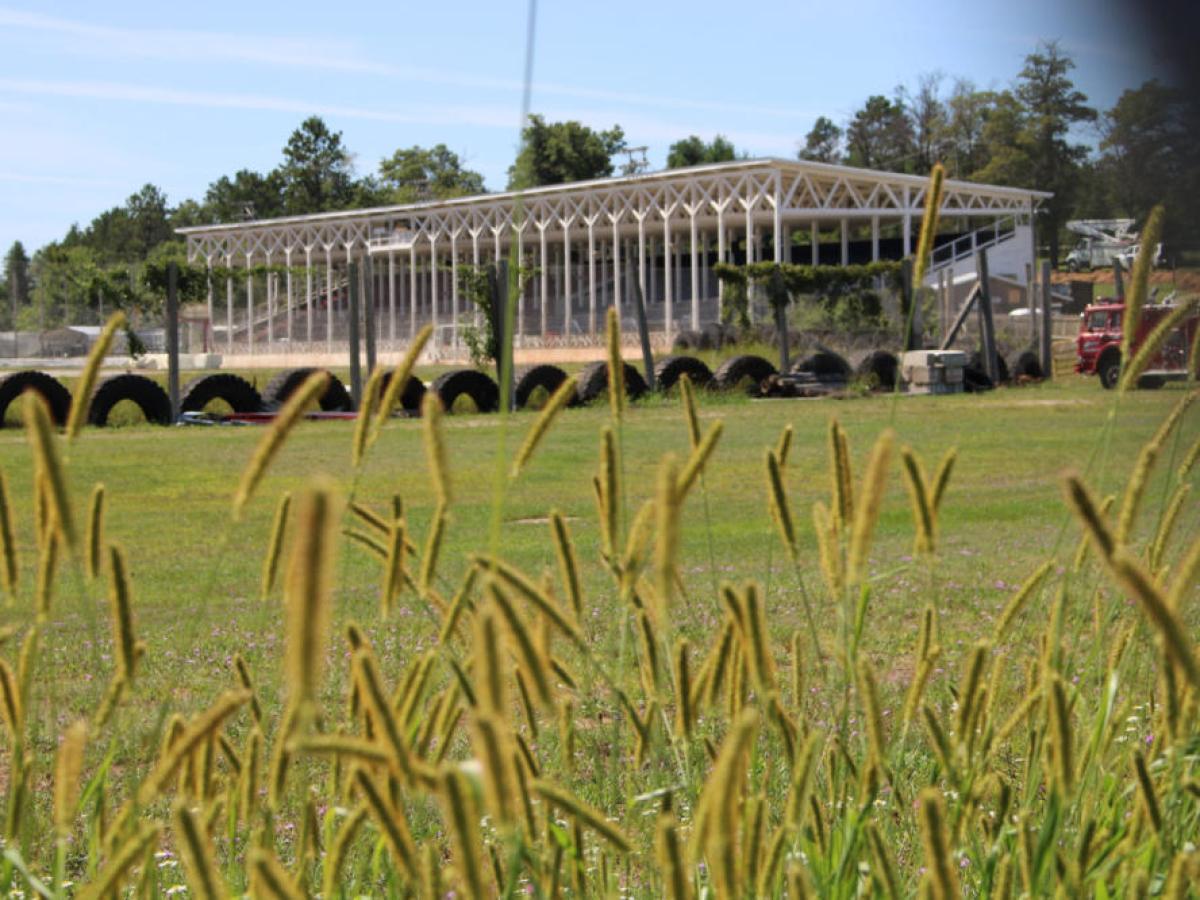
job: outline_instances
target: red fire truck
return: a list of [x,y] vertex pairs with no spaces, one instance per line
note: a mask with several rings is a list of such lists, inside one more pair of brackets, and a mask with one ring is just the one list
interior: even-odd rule
[[[1077,361],[1075,370],[1082,374],[1097,374],[1104,388],[1115,388],[1120,376],[1122,329],[1122,320],[1125,307],[1122,301],[1088,306],[1082,316],[1079,334],[1076,341]],[[1183,320],[1167,338],[1160,349],[1151,359],[1138,382],[1140,388],[1157,388],[1169,380],[1184,380],[1187,376],[1188,354],[1200,322],[1200,310]],[[1162,319],[1175,308],[1168,303],[1144,306],[1132,347],[1135,351]]]

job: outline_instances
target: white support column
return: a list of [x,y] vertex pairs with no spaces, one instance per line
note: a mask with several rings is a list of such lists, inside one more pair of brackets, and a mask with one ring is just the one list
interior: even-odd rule
[[286,335],[290,351],[290,346],[293,340],[293,295],[292,264],[291,260],[292,248],[289,247],[285,252],[285,261],[287,268],[285,279],[286,283]]
[[274,304],[277,282],[275,274],[269,270],[271,263],[271,252],[266,252],[265,257],[265,264],[268,269],[265,275],[265,287],[267,315],[267,353],[272,351],[274,340],[273,326],[274,312]]
[[430,292],[429,296],[430,302],[430,320],[434,330],[434,340],[436,345],[438,324],[438,273],[436,249],[437,237],[436,233],[431,233],[429,237],[430,251],[429,270],[430,276],[429,280]]
[[847,218],[842,218],[840,222],[841,256],[841,265],[846,266],[849,262],[849,240],[848,229],[849,227]]
[[313,337],[313,280],[312,257],[312,246],[305,246],[306,306],[306,342],[311,345]]
[[389,317],[389,341],[396,342],[396,265],[394,252],[388,251],[388,267],[387,271],[388,285]]
[[754,231],[752,212],[752,203],[745,206],[745,236],[746,252],[745,259],[747,265],[755,262]]
[[548,304],[549,288],[549,264],[546,240],[546,225],[539,223],[539,257],[541,273],[540,286],[540,335],[544,341],[547,331]]
[[418,293],[417,286],[418,272],[416,250],[416,241],[415,238],[409,248],[409,308],[410,318],[409,339],[411,343],[417,335],[418,301]]
[[811,257],[811,265],[815,267],[819,265],[820,256],[819,255],[819,226],[817,221],[813,220],[810,225]]
[[775,201],[773,205],[773,261],[777,264],[783,263],[783,236],[781,203],[781,199],[779,195],[779,188],[777,182],[775,194]]
[[607,310],[610,303],[610,292],[608,276],[608,254],[606,248],[606,242],[601,240],[598,247],[600,276],[599,275],[600,291],[600,296],[599,301],[601,310]]
[[672,251],[670,221],[670,215],[666,214],[663,220],[663,250],[664,272],[664,296],[665,300],[664,313],[664,326],[666,333],[668,345],[670,345],[673,331],[673,294],[672,271]]
[[700,330],[700,272],[698,266],[698,237],[695,210],[693,209],[690,216],[690,259],[691,273],[691,329]]
[[[519,290],[516,298],[517,310],[517,335],[519,342],[525,335],[525,321],[526,291],[529,286],[521,284],[519,277],[518,284]],[[523,243],[524,227],[516,231],[517,252],[516,256],[518,268],[524,264],[524,250]],[[497,253],[500,246],[497,238]]]
[[233,261],[232,255],[227,255],[226,260],[226,267],[229,272],[226,278],[226,284],[227,346],[230,353],[233,348],[234,294],[234,283],[232,275]]
[[908,257],[912,252],[911,240],[912,236],[912,217],[910,207],[910,188],[906,186],[903,191],[903,199],[904,211],[902,223],[903,247],[903,256]]
[[645,217],[644,213],[638,220],[638,234],[637,238],[638,250],[638,284],[642,296],[643,304],[648,303],[646,277],[646,254]]
[[327,352],[332,352],[334,311],[333,306],[333,282],[334,274],[332,260],[332,247],[328,245],[325,249],[326,273],[326,300],[325,304],[326,316],[326,346]]
[[[478,275],[478,270],[480,266],[480,255],[479,236],[481,232],[481,228],[477,227],[470,231],[472,242],[472,264]],[[476,306],[473,312],[473,327],[478,328],[480,325],[480,309]],[[497,265],[497,274],[500,268]]]
[[571,330],[572,294],[571,248],[569,225],[564,225],[563,234],[563,288],[562,292],[563,312],[563,326],[562,331],[564,335],[569,335]]
[[[727,244],[724,222],[724,204],[717,208],[717,263],[726,263]],[[723,281],[718,280],[718,319],[723,318],[724,288]]]
[[247,315],[246,326],[248,354],[252,356],[254,352],[253,315],[253,276],[251,272],[251,258],[250,254],[246,254],[246,263],[247,273],[246,277],[247,287]]
[[622,307],[622,284],[623,272],[621,260],[621,240],[619,232],[619,221],[615,217],[612,222],[612,260],[613,282],[613,304],[619,321],[621,317]]
[[879,216],[872,216],[871,222],[872,234],[872,261],[879,261],[880,232],[880,223]]
[[[207,291],[207,306],[208,326],[210,335],[213,326],[214,318],[214,286],[212,274],[212,255],[206,257],[206,265],[207,275],[206,279]],[[210,350],[207,339],[205,342],[205,351]]]
[[588,334],[595,334],[596,328],[597,293],[596,274],[596,248],[594,226],[596,220],[593,216],[587,219],[587,233],[588,247],[587,251],[588,293]]
[[458,262],[457,237],[459,230],[455,229],[451,231],[451,274],[452,320],[452,346],[456,351],[459,345],[458,336],[459,303],[457,270]]

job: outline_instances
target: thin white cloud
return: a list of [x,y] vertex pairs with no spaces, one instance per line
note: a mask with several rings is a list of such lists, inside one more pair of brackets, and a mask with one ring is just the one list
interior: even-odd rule
[[516,117],[507,113],[502,115],[488,108],[447,106],[420,108],[406,112],[337,104],[323,104],[270,95],[180,90],[119,82],[63,81],[0,78],[0,92],[28,95],[121,102],[158,104],[172,106],[280,112],[412,124],[516,128]]
[[96,178],[0,171],[0,182],[39,185],[52,185],[78,187],[109,188],[121,186],[123,182],[111,179]]
[[[0,7],[0,27],[18,28],[82,40],[80,47],[90,53],[102,52],[123,59],[133,56],[160,60],[210,62],[222,60],[263,65],[381,76],[403,81],[518,93],[524,89],[521,81],[420,67],[402,66],[367,59],[360,49],[348,42],[322,38],[319,42],[305,39],[186,30],[118,28]],[[535,81],[534,94],[674,109],[739,113],[785,119],[812,117],[810,110],[618,91]]]

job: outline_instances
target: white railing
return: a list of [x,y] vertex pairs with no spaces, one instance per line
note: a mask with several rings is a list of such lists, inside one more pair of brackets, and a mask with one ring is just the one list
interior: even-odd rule
[[927,275],[939,269],[947,267],[960,260],[973,256],[977,251],[993,246],[1014,236],[1016,232],[1017,223],[1014,217],[1010,216],[999,219],[988,225],[960,237],[953,241],[937,247],[932,252],[930,265],[926,271]]
[[367,238],[367,249],[369,254],[409,250],[415,243],[417,239],[417,233],[409,230],[399,230],[388,234]]

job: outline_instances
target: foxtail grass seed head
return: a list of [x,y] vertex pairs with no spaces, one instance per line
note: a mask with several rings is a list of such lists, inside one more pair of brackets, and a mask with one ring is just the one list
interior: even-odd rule
[[59,455],[53,432],[53,424],[48,406],[41,394],[34,391],[25,391],[23,409],[28,439],[32,449],[36,469],[44,478],[54,519],[54,526],[69,551],[74,552],[77,546],[76,533],[64,468]]
[[510,477],[515,479],[532,457],[559,413],[568,405],[575,395],[577,376],[569,376],[558,388],[539,412],[520,447],[511,466]]
[[268,541],[268,549],[263,561],[261,576],[261,599],[265,602],[269,597],[275,586],[286,530],[291,501],[291,492],[285,492],[281,496],[276,508]]
[[723,423],[718,421],[706,432],[701,440],[692,450],[680,474],[678,484],[677,493],[681,501],[686,496],[705,467],[714,450],[723,432]]
[[149,850],[158,845],[162,827],[158,823],[144,822],[139,830],[117,847],[89,885],[82,888],[77,895],[82,900],[99,900],[115,895],[130,869],[146,857]]
[[926,192],[924,209],[913,273],[913,285],[920,287],[932,251],[941,209],[945,170],[940,162],[934,165]]
[[1054,765],[1056,780],[1065,796],[1069,796],[1074,786],[1074,768],[1073,741],[1070,717],[1070,709],[1065,687],[1061,678],[1056,675],[1051,678],[1048,711],[1049,716],[1048,729],[1051,736],[1051,752]]
[[887,428],[878,438],[871,452],[864,475],[860,499],[855,508],[848,555],[848,583],[853,585],[861,582],[865,575],[866,564],[875,527],[880,514],[887,483],[888,470],[894,439],[894,432]]
[[361,466],[368,448],[370,435],[373,429],[375,411],[379,405],[382,386],[382,380],[385,370],[378,366],[371,374],[364,389],[362,401],[356,417],[352,443],[352,466],[356,469]]
[[56,760],[54,788],[54,823],[60,838],[66,838],[70,833],[75,816],[79,793],[79,783],[88,733],[88,726],[86,720],[79,720],[68,728],[58,749]]
[[254,846],[247,851],[247,860],[250,871],[251,895],[260,898],[273,898],[273,900],[304,900],[307,894],[288,871],[283,866],[269,848]]
[[1077,473],[1067,473],[1064,477],[1064,487],[1067,503],[1081,523],[1103,559],[1109,561],[1118,544],[1108,523],[1090,491]]
[[666,612],[673,600],[676,568],[680,542],[680,518],[681,506],[677,488],[677,461],[673,454],[667,454],[660,463],[655,505],[656,517],[655,571],[657,595],[663,605],[662,612]]
[[1168,602],[1160,589],[1138,561],[1124,550],[1118,550],[1110,561],[1112,573],[1125,591],[1137,601],[1158,632],[1168,659],[1183,671],[1194,690],[1200,691],[1200,665],[1197,661],[1193,643],[1177,613]]
[[773,450],[768,450],[766,456],[767,487],[770,510],[780,533],[781,538],[790,558],[794,560],[798,558],[798,549],[796,533],[778,459]]
[[469,897],[482,897],[486,894],[483,870],[481,866],[482,857],[479,824],[480,817],[474,790],[467,777],[459,767],[445,765],[439,774],[439,793],[455,852],[455,866],[464,883],[465,895]]
[[355,773],[355,785],[373,819],[382,832],[392,856],[408,880],[415,881],[419,875],[417,851],[404,811],[390,802],[386,791],[371,774],[359,768]]
[[405,569],[406,531],[406,523],[402,518],[393,522],[387,545],[388,554],[384,566],[384,576],[381,597],[381,611],[384,616],[390,615],[403,584],[403,573]]
[[932,896],[937,900],[953,900],[961,895],[950,847],[946,816],[941,791],[933,787],[926,787],[919,793],[918,810],[926,871]]
[[228,893],[217,865],[215,851],[199,817],[183,800],[175,804],[173,815],[174,830],[185,865],[188,883],[192,894],[202,900],[222,900]]
[[24,725],[22,697],[19,681],[6,660],[0,659],[0,710],[3,714],[4,721],[12,745],[17,746],[23,741]]
[[883,765],[886,759],[886,748],[882,710],[874,670],[869,661],[864,657],[858,661],[857,672],[858,688],[866,727],[870,757],[877,765]]
[[939,511],[957,459],[957,448],[950,448],[944,455],[939,464],[934,476],[930,496],[930,500],[935,516]]
[[333,557],[339,516],[334,489],[329,483],[320,483],[300,494],[285,590],[286,626],[286,668],[291,702],[300,706],[315,704],[322,674],[332,612],[332,587]]
[[242,474],[233,502],[233,518],[239,520],[246,505],[252,497],[268,468],[280,451],[294,427],[311,404],[324,394],[328,388],[330,376],[327,372],[319,371],[309,376],[284,403],[276,417],[267,428]]
[[131,590],[124,553],[119,547],[112,545],[109,549],[109,599],[119,676],[130,685],[134,677],[137,659],[136,641],[134,634]]
[[46,534],[39,551],[37,578],[35,588],[35,608],[38,619],[42,620],[49,616],[54,590],[54,580],[57,569],[59,540],[57,532],[50,529]]
[[567,521],[558,510],[551,510],[550,523],[563,587],[577,619],[583,619],[583,598],[579,568]]
[[68,441],[73,441],[78,435],[87,416],[93,390],[101,367],[110,350],[117,329],[124,326],[126,319],[123,312],[118,311],[109,318],[92,348],[76,386],[73,396],[65,431]]
[[788,424],[781,431],[775,450],[781,469],[786,469],[787,461],[794,435],[794,430],[792,425]]
[[835,417],[830,419],[828,433],[829,466],[831,493],[831,513],[839,531],[849,526],[853,513],[853,496],[852,475],[850,467],[847,436]]
[[431,591],[436,574],[449,517],[447,507],[440,501],[430,521],[426,540],[420,562],[420,567],[418,575],[418,586],[423,595],[428,595]]
[[14,524],[7,479],[4,473],[0,470],[0,576],[4,589],[11,601],[16,596],[19,580],[18,552],[16,546]]
[[681,404],[683,408],[689,436],[690,447],[694,451],[701,441],[701,430],[695,400],[694,389],[690,377],[685,373],[680,376],[678,383],[680,391]]
[[361,805],[354,809],[338,829],[323,865],[322,896],[328,898],[337,896],[338,887],[342,882],[341,874],[343,865],[351,846],[367,816],[367,808]]
[[618,551],[618,537],[620,525],[620,465],[616,437],[611,427],[606,425],[602,430],[601,441],[601,457],[600,490],[602,502],[601,517],[603,544],[607,556],[614,559]]
[[448,506],[451,499],[451,490],[448,471],[447,451],[442,427],[443,407],[439,396],[432,392],[426,392],[422,402],[423,442],[431,481],[439,505]]
[[615,307],[609,307],[606,316],[606,337],[608,380],[608,389],[611,412],[614,421],[619,421],[624,410],[626,401],[624,364],[621,354],[621,339],[620,324]]
[[433,332],[433,324],[426,324],[414,338],[405,354],[392,372],[379,403],[374,426],[367,444],[369,448],[376,440],[384,422],[390,417],[402,395],[416,362]]
[[631,843],[620,827],[611,821],[602,812],[586,803],[564,788],[545,779],[536,779],[533,783],[533,790],[547,802],[552,804],[573,817],[605,840],[616,850],[623,855],[629,854],[632,849]]
[[999,643],[1003,640],[1012,622],[1021,611],[1045,578],[1053,570],[1055,560],[1047,560],[1040,565],[1025,581],[1012,596],[997,620],[993,632],[993,641]]
[[1140,248],[1131,273],[1129,287],[1125,299],[1122,327],[1122,339],[1120,351],[1120,358],[1125,361],[1131,359],[1132,342],[1139,329],[1142,312],[1148,293],[1149,277],[1161,238],[1164,215],[1162,204],[1152,209],[1140,234]]
[[932,503],[928,483],[923,466],[910,447],[904,446],[901,451],[905,481],[912,505],[916,533],[915,546],[917,553],[933,553],[936,546],[936,513]]
[[103,523],[105,499],[105,488],[103,484],[95,484],[89,499],[85,545],[86,549],[85,571],[89,579],[98,578],[103,569],[104,547],[104,532]]

